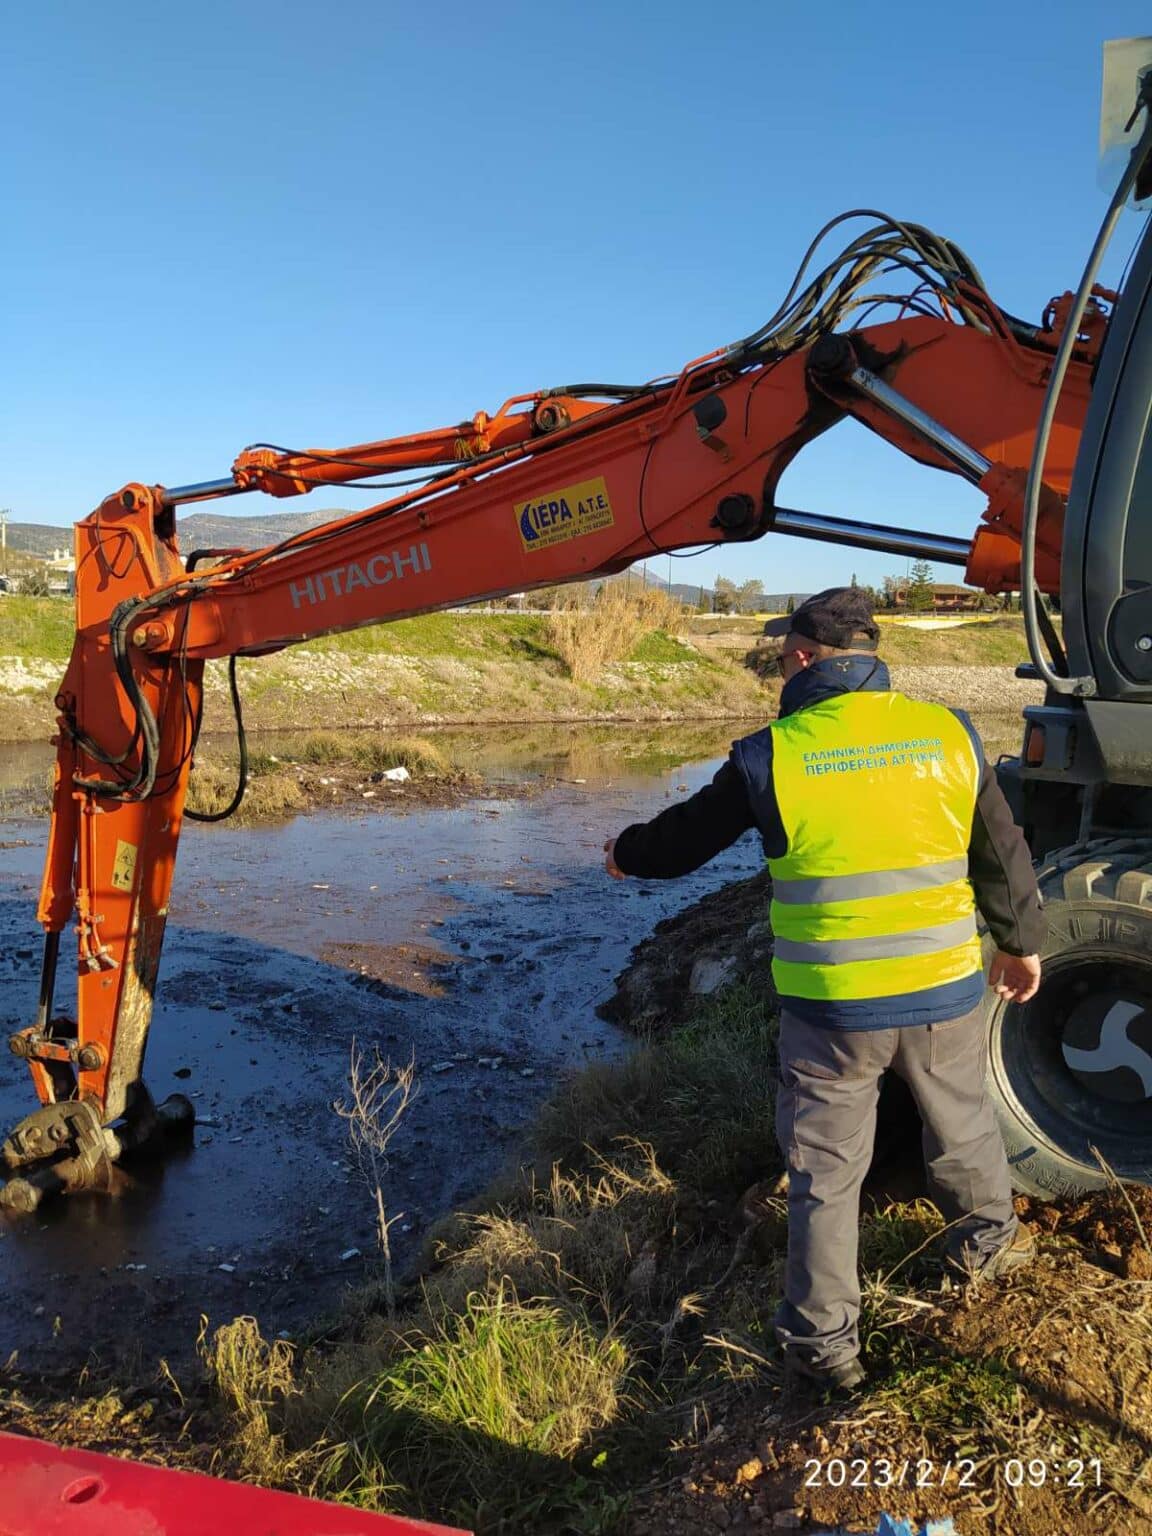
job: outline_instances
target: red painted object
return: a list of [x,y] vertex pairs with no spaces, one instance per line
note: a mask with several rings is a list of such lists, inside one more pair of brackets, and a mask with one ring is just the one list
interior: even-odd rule
[[39,1440],[0,1433],[0,1536],[398,1536],[469,1536],[456,1529],[388,1515],[372,1514],[256,1487],[56,1446]]

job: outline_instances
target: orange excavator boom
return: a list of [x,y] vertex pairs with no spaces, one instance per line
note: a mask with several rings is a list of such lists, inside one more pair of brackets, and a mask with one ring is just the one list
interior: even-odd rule
[[[28,1063],[41,1107],[10,1134],[1,1151],[10,1177],[0,1200],[13,1210],[33,1210],[45,1192],[95,1184],[123,1150],[192,1114],[186,1102],[156,1110],[144,1085],[143,1064],[208,657],[255,655],[320,635],[545,585],[604,577],[650,555],[753,540],[774,531],[957,562],[988,592],[1019,586],[1021,495],[1060,327],[1059,303],[1049,309],[1047,330],[1026,326],[996,307],[961,251],[918,227],[885,223],[870,230],[750,337],[690,363],[673,377],[638,386],[581,385],[518,396],[460,425],[340,450],[295,452],[262,444],[242,452],[227,478],[174,489],[131,483],[76,526],[76,641],[61,691],[52,822],[38,914],[47,936],[38,1016],[9,1043]],[[989,503],[972,542],[778,505],[779,478],[806,445],[849,415],[910,457],[982,486]],[[180,551],[175,510],[191,502],[257,490],[280,496],[396,472],[416,478],[379,504],[258,551]],[[1039,585],[1058,590],[1062,515],[1110,297],[1102,293],[1078,343],[1050,442],[1037,547]],[[909,295],[868,297],[898,307],[895,319],[838,330],[865,302],[860,289],[895,262],[911,269],[918,283]],[[70,920],[76,929],[77,993],[74,1012],[56,1014],[53,997],[62,936]]]

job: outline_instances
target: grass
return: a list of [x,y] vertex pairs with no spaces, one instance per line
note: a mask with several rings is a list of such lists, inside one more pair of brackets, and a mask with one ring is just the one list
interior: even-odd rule
[[75,626],[74,606],[71,602],[58,599],[5,595],[0,598],[0,655],[66,662],[71,652]]
[[[238,1318],[201,1341],[214,1402],[227,1427],[216,1443],[230,1473],[354,1504],[462,1524],[486,1535],[599,1536],[636,1529],[705,1529],[729,1524],[746,1493],[730,1470],[754,1452],[774,1469],[753,1487],[807,1504],[813,1525],[875,1521],[881,1508],[956,1516],[958,1528],[977,1530],[995,1499],[1013,1536],[1097,1531],[1090,1505],[1108,1500],[1116,1531],[1152,1515],[1147,1463],[1152,1434],[1152,1297],[1146,1284],[1111,1278],[1070,1246],[1050,1245],[1032,1270],[975,1290],[944,1288],[934,1249],[942,1218],[928,1202],[893,1203],[866,1213],[861,1225],[862,1321],[870,1379],[861,1395],[826,1403],[784,1398],[770,1320],[779,1296],[786,1230],[783,1202],[769,1201],[757,1244],[732,1223],[742,1184],[770,1172],[774,1021],[757,988],[745,984],[705,1002],[687,1023],[618,1065],[582,1071],[555,1100],[537,1130],[532,1160],[430,1234],[424,1269],[391,1318],[370,1288],[301,1344],[265,1340],[252,1318]],[[834,1488],[799,1492],[809,1458],[972,1465],[979,1496],[951,1484],[931,1495],[873,1487],[844,1504]],[[1101,1460],[1102,1484],[1082,1492],[1008,1489],[996,1480],[1007,1461]],[[119,1434],[118,1405],[110,1400],[64,1436]],[[774,1504],[763,1505],[761,1527],[771,1529]]]
[[[813,1454],[809,1425],[818,1424],[823,1455],[969,1460],[987,1472],[1009,1458],[1103,1457],[1105,1492],[1137,1502],[1152,1414],[1152,1298],[1136,1283],[1115,1294],[1069,1255],[1048,1262],[1042,1283],[995,1284],[972,1301],[964,1290],[944,1291],[935,1246],[943,1220],[928,1202],[893,1203],[865,1213],[860,1245],[869,1385],[859,1400],[788,1411],[770,1321],[779,1293],[786,1228],[783,1202],[769,1202],[758,1244],[738,1235],[730,1220],[739,1190],[777,1166],[771,1138],[774,1021],[759,989],[744,984],[703,1003],[689,1022],[619,1064],[586,1068],[556,1096],[536,1128],[530,1160],[474,1205],[441,1221],[429,1237],[424,1274],[393,1321],[367,1292],[338,1328],[292,1355],[253,1336],[247,1319],[228,1326],[210,1347],[213,1376],[233,1422],[233,1449],[249,1472],[356,1505],[463,1523],[482,1532],[605,1533],[623,1529],[638,1485],[685,1482],[686,1457],[708,1457],[707,1426],[736,1423],[734,1444],[758,1444],[767,1430],[785,1471]],[[1106,1376],[1078,1398],[1069,1384],[1107,1341]],[[720,1474],[695,1486],[701,1497],[724,1497]],[[813,1498],[812,1515],[834,1523],[844,1512]],[[1013,1532],[1035,1533],[1024,1503],[1013,1517]]]
[[554,655],[547,643],[546,616],[539,614],[516,614],[505,611],[491,614],[440,612],[365,627],[308,641],[310,651],[405,656],[434,655],[464,660],[479,656],[504,657],[527,653]]
[[471,1293],[459,1314],[422,1334],[419,1348],[400,1351],[381,1369],[365,1376],[343,1397],[328,1427],[335,1443],[320,1464],[318,1486],[361,1504],[368,1489],[374,1502],[384,1493],[392,1506],[443,1509],[449,1518],[473,1522],[491,1514],[501,1521],[522,1520],[554,1500],[556,1465],[573,1460],[593,1435],[618,1418],[630,1361],[622,1339],[563,1308],[520,1298],[504,1280],[492,1293]]
[[[639,595],[606,598],[594,619],[574,610],[571,615],[448,612],[431,614],[319,638],[242,664],[240,685],[251,729],[291,729],[301,718],[331,727],[377,727],[391,721],[409,733],[423,723],[608,718],[748,718],[765,708],[764,689],[735,657],[709,657],[678,637],[679,609],[651,591],[642,608]],[[48,659],[63,670],[73,640],[70,605],[47,599],[0,600],[0,657]],[[10,667],[6,685],[22,691],[20,712],[9,714],[9,734],[18,739],[51,732],[55,677],[48,683]],[[228,708],[225,664],[212,660],[204,671],[208,729],[227,729]],[[573,651],[565,654],[549,626],[570,622],[579,654],[598,652],[589,670]],[[613,628],[606,620],[617,609],[629,611],[627,624]]]
[[745,984],[701,1005],[692,1023],[644,1046],[621,1063],[589,1065],[546,1105],[532,1135],[538,1160],[571,1168],[626,1141],[648,1144],[660,1166],[676,1176],[680,1205],[702,1207],[722,1190],[730,1196],[779,1166],[772,1126],[776,1023],[772,1007],[756,984]]
[[281,1483],[291,1479],[294,1468],[293,1459],[285,1452],[283,1435],[272,1430],[270,1416],[281,1411],[285,1400],[295,1392],[292,1348],[281,1340],[266,1343],[254,1318],[238,1317],[207,1338],[206,1319],[201,1320],[200,1352],[210,1384],[229,1409],[232,1431],[232,1451],[251,1479],[263,1483]]
[[[687,1361],[677,1334],[696,1328],[693,1288],[684,1282],[682,1244],[722,1272],[733,1246],[713,1208],[717,1188],[730,1191],[763,1165],[772,1108],[767,1094],[774,1025],[761,998],[749,991],[704,1009],[693,1024],[615,1068],[593,1068],[576,1078],[538,1128],[532,1164],[477,1206],[443,1221],[428,1239],[428,1272],[396,1324],[364,1308],[347,1338],[303,1352],[288,1383],[224,1388],[241,1454],[254,1434],[271,1442],[252,1462],[294,1468],[290,1481],[357,1504],[462,1521],[487,1531],[523,1529],[530,1516],[540,1530],[608,1530],[621,1501],[668,1401],[683,1390],[685,1373],[719,1379],[714,1351],[704,1349],[705,1363]],[[280,1369],[244,1332],[212,1346],[212,1359],[224,1357]],[[261,1429],[269,1396],[282,1405]]]
[[[232,819],[233,824],[247,824],[290,816],[303,809],[307,803],[303,789],[293,778],[273,771],[265,776],[255,773],[250,766],[250,775],[243,801]],[[231,803],[237,784],[237,768],[235,763],[202,758],[198,755],[188,785],[185,808],[202,815],[217,814]]]
[[[902,621],[890,621],[881,616],[880,654],[886,661],[907,665],[973,666],[1012,666],[1028,658],[1022,619],[1015,615],[975,620],[940,629],[918,629]],[[763,619],[758,617],[721,618],[702,616],[689,621],[687,636],[701,644],[709,653],[748,652],[762,633]]]
[[[669,635],[684,626],[688,617],[684,608],[659,591],[648,589],[633,593],[617,584],[602,587],[593,601],[579,587],[546,618],[546,635],[575,683],[596,683],[608,667],[635,656],[644,641],[650,641],[657,656],[643,656],[644,660],[660,659],[676,644]],[[680,660],[693,657],[687,647],[678,647]]]
[[[383,738],[375,734],[331,731],[318,731],[277,742],[278,751],[254,750],[249,753],[249,779],[244,799],[233,820],[240,825],[292,816],[310,804],[308,789],[300,776],[300,769],[348,770],[365,778],[404,766],[414,780],[461,783],[470,777],[436,744],[420,737]],[[234,757],[198,751],[190,778],[186,806],[196,813],[216,814],[231,802],[237,782],[238,765]]]

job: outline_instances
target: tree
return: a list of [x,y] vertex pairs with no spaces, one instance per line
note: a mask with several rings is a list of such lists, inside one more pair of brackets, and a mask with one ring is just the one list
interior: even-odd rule
[[906,607],[909,612],[918,613],[930,612],[934,608],[933,577],[932,567],[927,561],[919,560],[912,564],[906,595]]
[[889,575],[883,578],[883,606],[890,611],[898,606],[900,593],[902,589],[902,585],[897,577]]
[[850,587],[854,590],[858,590],[858,585],[857,576],[854,571],[851,576]]
[[786,616],[791,616],[795,613],[796,607],[795,599],[794,595],[789,594],[785,610]]
[[50,595],[47,573],[42,570],[29,570],[19,580],[19,591],[23,596],[46,597]]
[[760,606],[764,593],[763,582],[758,579],[750,579],[739,585],[736,594],[738,612],[756,612]]
[[714,593],[715,609],[717,613],[728,614],[733,613],[737,599],[737,589],[735,583],[728,579],[718,576],[714,584]]

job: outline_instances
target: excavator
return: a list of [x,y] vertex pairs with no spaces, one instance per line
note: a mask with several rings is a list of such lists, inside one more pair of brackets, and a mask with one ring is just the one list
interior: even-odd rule
[[[129,482],[77,525],[75,646],[59,692],[52,818],[37,916],[46,936],[36,1016],[8,1044],[27,1063],[39,1104],[3,1141],[3,1210],[31,1213],[48,1194],[106,1187],[113,1164],[130,1151],[191,1127],[193,1107],[178,1095],[156,1105],[142,1074],[179,840],[191,812],[184,802],[201,723],[204,663],[227,657],[241,745],[236,808],[247,776],[236,662],[321,636],[538,587],[607,578],[654,554],[746,544],[774,533],[964,568],[966,581],[991,594],[1021,592],[1029,660],[1019,671],[1043,686],[1043,700],[1026,708],[1021,752],[999,771],[1037,862],[1051,930],[1041,991],[1025,1006],[989,1001],[990,1083],[1019,1189],[1052,1194],[1094,1188],[1109,1174],[1152,1182],[1152,371],[1152,232],[1145,233],[1119,293],[1094,281],[1126,201],[1152,192],[1152,69],[1137,74],[1127,165],[1078,288],[1053,299],[1033,322],[999,306],[963,250],[924,227],[864,210],[831,221],[812,244],[779,308],[757,329],[668,375],[638,384],[579,383],[523,395],[446,428],[326,451],[260,443],[241,452],[225,477],[176,487]],[[850,417],[916,462],[969,480],[987,500],[972,539],[781,505],[780,477],[806,446]],[[178,512],[190,504],[255,493],[287,498],[323,487],[368,485],[388,492],[378,504],[258,550],[180,550]],[[74,1003],[55,1005],[63,939],[77,974]],[[829,261],[816,254],[850,220],[858,230]]]

